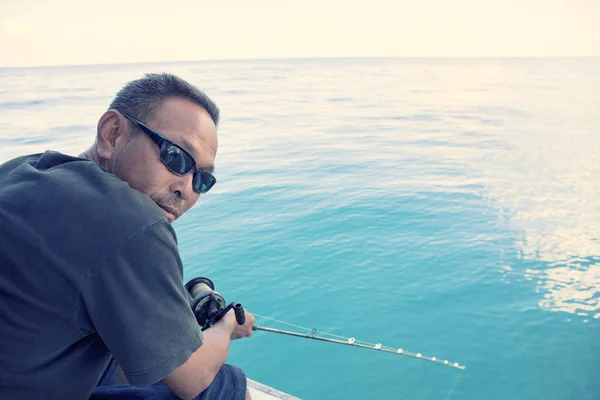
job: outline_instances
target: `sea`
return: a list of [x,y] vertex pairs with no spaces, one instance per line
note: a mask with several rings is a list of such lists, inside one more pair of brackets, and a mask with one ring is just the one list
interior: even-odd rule
[[50,149],[77,156],[94,142],[97,122],[116,92],[129,81],[151,72],[173,72],[203,89],[222,109],[216,170],[218,184],[175,224],[186,280],[199,276],[209,277],[227,302],[241,302],[261,326],[298,332],[370,343],[464,365],[464,370],[418,358],[262,331],[231,343],[228,363],[241,367],[249,378],[304,399],[551,400],[600,400],[600,62],[600,58],[472,59],[394,58],[209,61],[0,69],[0,161]]

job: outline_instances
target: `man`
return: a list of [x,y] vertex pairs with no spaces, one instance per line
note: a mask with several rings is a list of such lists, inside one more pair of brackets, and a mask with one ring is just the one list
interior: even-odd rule
[[183,271],[172,222],[192,207],[216,182],[213,175],[217,146],[218,108],[203,92],[177,77],[169,74],[149,74],[124,86],[98,121],[96,142],[78,158],[51,151],[10,160],[0,166],[0,399],[166,398],[241,399],[247,396],[245,375],[238,368],[225,364],[231,339],[251,336],[254,317],[246,312],[246,325],[238,326],[232,311],[211,328],[202,332],[195,321],[183,283]]

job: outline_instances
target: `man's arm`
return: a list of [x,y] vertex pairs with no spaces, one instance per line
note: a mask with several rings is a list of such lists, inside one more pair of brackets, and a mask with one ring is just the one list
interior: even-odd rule
[[178,396],[184,399],[192,399],[207,389],[214,379],[221,367],[225,362],[228,356],[230,340],[245,337],[250,337],[255,319],[250,313],[246,312],[246,323],[242,326],[237,324],[233,310],[231,310],[216,324],[204,332],[204,338],[202,346],[192,354],[186,362],[161,381]]

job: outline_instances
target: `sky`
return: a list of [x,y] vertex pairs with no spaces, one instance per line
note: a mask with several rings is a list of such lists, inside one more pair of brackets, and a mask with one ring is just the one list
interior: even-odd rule
[[75,0],[0,0],[0,67],[16,66],[66,65],[234,59],[337,57],[527,57],[600,56],[600,0],[309,0],[173,0],[169,1],[107,0],[97,1]]

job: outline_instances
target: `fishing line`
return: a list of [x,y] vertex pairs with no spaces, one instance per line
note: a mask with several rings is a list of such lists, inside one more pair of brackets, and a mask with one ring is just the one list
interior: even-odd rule
[[452,393],[460,377],[460,374],[455,381],[448,395],[446,400],[449,400]]

